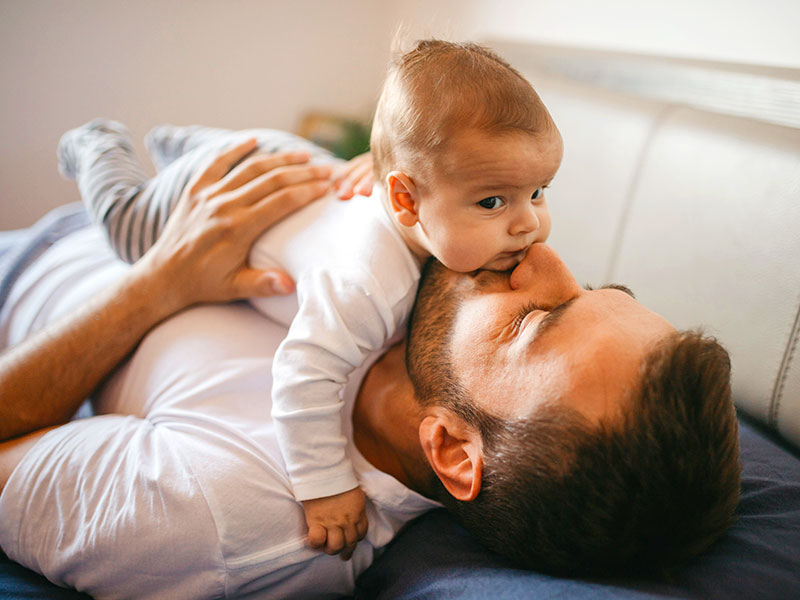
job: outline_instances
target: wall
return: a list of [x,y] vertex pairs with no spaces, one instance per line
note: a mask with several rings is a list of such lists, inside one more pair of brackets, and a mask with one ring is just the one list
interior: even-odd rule
[[380,83],[393,33],[401,23],[410,37],[433,35],[455,38],[493,39],[507,38],[557,44],[800,68],[800,2],[793,0],[676,0],[659,2],[635,0],[403,0],[297,0],[290,2],[271,0],[199,0],[180,2],[176,0],[1,0],[0,5],[0,87],[0,229],[26,226],[53,206],[78,199],[74,184],[61,179],[55,169],[55,148],[62,131],[100,115],[121,119],[133,130],[137,143],[151,126],[160,122],[197,123],[235,128],[259,125],[293,129],[306,109],[323,109],[355,115],[369,114]]
[[533,41],[541,43],[674,56],[785,67],[800,68],[800,2],[793,0],[602,0],[447,0],[431,3],[424,0],[407,0],[394,8],[394,20],[403,19],[415,28],[454,33],[458,37],[485,39],[511,39]]
[[260,126],[294,129],[305,109],[324,109],[352,115],[368,115],[376,97],[389,51],[389,21],[380,4],[371,0],[266,2],[257,0],[216,1],[122,0],[1,0],[0,5],[0,87],[0,230],[28,225],[53,206],[78,199],[75,184],[61,179],[56,170],[55,150],[61,133],[96,116],[114,117],[128,125],[142,151],[141,138],[155,124],[165,122],[181,124],[197,123],[234,128]]

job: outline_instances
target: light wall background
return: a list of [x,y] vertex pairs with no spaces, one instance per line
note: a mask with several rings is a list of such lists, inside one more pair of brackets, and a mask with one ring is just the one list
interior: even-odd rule
[[400,2],[385,0],[229,0],[0,0],[0,230],[27,226],[52,207],[79,199],[74,184],[61,179],[56,170],[55,149],[61,132],[101,115],[126,122],[138,143],[149,128],[158,123],[199,124],[233,128],[263,126],[294,130],[305,111],[320,110],[355,117],[368,117],[377,96],[392,39],[400,26],[409,38],[432,35],[460,39],[504,39],[745,63],[800,68],[800,3],[796,0],[603,0],[407,0]]

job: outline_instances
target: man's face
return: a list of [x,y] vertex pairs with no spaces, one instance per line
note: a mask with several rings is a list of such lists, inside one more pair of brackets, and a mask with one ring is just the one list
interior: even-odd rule
[[[528,417],[542,402],[555,401],[565,403],[593,421],[607,415],[614,415],[629,391],[636,388],[638,371],[644,357],[657,341],[674,330],[666,320],[640,304],[627,292],[614,287],[587,291],[579,285],[555,252],[545,244],[533,244],[520,264],[511,272],[480,271],[472,274],[458,274],[434,263],[422,286],[440,286],[435,301],[418,303],[415,318],[421,323],[438,323],[449,335],[449,368],[477,405],[488,413],[504,418]],[[422,349],[410,347],[411,354]]]

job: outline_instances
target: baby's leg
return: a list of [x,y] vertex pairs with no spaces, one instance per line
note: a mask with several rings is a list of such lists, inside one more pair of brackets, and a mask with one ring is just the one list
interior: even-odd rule
[[226,129],[212,128],[197,125],[187,126],[177,126],[166,124],[154,127],[145,137],[144,142],[151,159],[157,170],[161,170],[185,154],[203,145],[223,137],[228,138],[235,132]]
[[145,137],[145,145],[157,170],[161,170],[182,156],[193,151],[199,147],[217,143],[221,140],[229,144],[233,135],[242,140],[253,137],[259,141],[259,153],[269,153],[302,150],[309,152],[315,162],[339,162],[329,152],[306,139],[284,131],[271,129],[253,129],[237,131],[193,125],[189,126],[177,126],[167,124],[154,127]]
[[129,132],[121,123],[99,119],[66,133],[59,144],[59,160],[61,172],[77,181],[83,200],[96,222],[104,227],[112,247],[120,258],[128,262],[135,262],[155,243],[189,179],[212,157],[232,144],[253,137],[258,139],[261,152],[304,150],[310,153],[315,162],[339,162],[330,153],[302,138],[286,132],[264,129],[234,131],[196,126],[186,127],[163,126],[155,129],[147,136],[156,163],[167,163],[153,179],[148,178],[135,154]]
[[144,171],[136,155],[127,129],[118,122],[98,119],[64,134],[58,147],[59,167],[63,175],[76,180],[83,200],[94,220],[103,226],[111,245],[119,257],[128,262],[137,261],[156,241],[174,205],[197,165],[198,161],[181,161],[150,179]]

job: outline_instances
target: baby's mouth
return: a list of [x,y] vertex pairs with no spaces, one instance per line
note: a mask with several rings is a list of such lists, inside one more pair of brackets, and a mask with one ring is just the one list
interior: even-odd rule
[[529,248],[529,245],[519,250],[505,252],[500,254],[498,258],[516,258],[517,262],[521,262],[525,257]]

